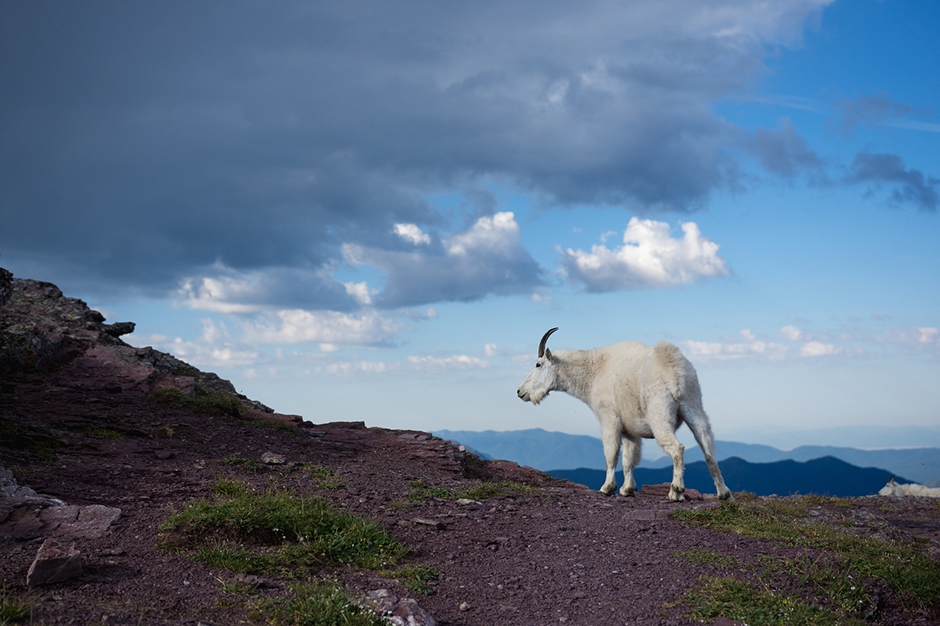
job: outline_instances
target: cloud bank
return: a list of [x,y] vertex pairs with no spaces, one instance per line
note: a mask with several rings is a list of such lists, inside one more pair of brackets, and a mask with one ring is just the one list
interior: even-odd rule
[[[538,273],[520,248],[504,247],[492,273],[473,261],[483,254],[475,241],[466,241],[467,263],[455,264],[457,240],[433,235],[455,229],[450,218],[428,203],[431,194],[473,195],[483,182],[498,181],[552,205],[607,204],[641,212],[696,210],[718,190],[738,187],[742,130],[714,114],[712,103],[753,84],[769,48],[796,45],[830,0],[659,1],[474,3],[280,2],[263,9],[249,2],[133,4],[65,2],[54,11],[34,2],[0,2],[0,54],[6,61],[0,77],[0,203],[5,219],[0,239],[5,255],[28,258],[67,274],[88,293],[133,289],[161,297],[186,281],[199,307],[236,299],[246,307],[266,305],[351,312],[364,299],[328,277],[346,250],[359,250],[388,273],[388,283],[376,302],[385,307],[442,299],[473,299],[488,293],[520,293],[539,283]],[[784,175],[807,164],[811,153],[788,128],[755,141],[765,167]],[[398,278],[433,257],[456,274],[421,270],[432,286],[418,291]]]

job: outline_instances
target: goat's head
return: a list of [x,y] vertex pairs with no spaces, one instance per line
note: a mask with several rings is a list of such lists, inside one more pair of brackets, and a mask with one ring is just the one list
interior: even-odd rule
[[545,333],[540,342],[538,356],[535,366],[517,390],[518,397],[524,401],[529,401],[537,405],[551,391],[556,388],[556,375],[555,362],[551,353],[546,347],[546,343],[550,335],[559,329],[555,327]]

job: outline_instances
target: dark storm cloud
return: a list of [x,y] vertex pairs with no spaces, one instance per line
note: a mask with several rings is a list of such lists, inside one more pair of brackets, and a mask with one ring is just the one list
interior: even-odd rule
[[[827,0],[782,0],[769,12],[758,2],[736,0],[705,6],[697,2],[578,3],[410,3],[86,2],[38,3],[13,0],[0,4],[0,245],[5,258],[25,258],[104,291],[125,287],[164,292],[187,278],[217,273],[212,267],[273,280],[278,284],[251,292],[283,301],[284,268],[304,268],[305,307],[345,308],[344,288],[324,273],[337,262],[346,243],[370,250],[388,266],[403,244],[392,232],[398,222],[446,230],[449,224],[425,199],[428,194],[478,188],[481,180],[498,180],[535,193],[550,204],[600,203],[685,212],[701,207],[715,189],[736,185],[733,149],[740,131],[713,115],[709,105],[762,72],[763,44],[792,42]],[[453,293],[519,293],[536,284],[534,267],[480,279],[479,267],[452,262],[452,281],[468,283]],[[423,295],[390,282],[384,301],[415,302],[449,297],[443,276]]]
[[926,174],[914,168],[906,168],[903,160],[899,155],[887,154],[857,153],[846,181],[852,183],[871,184],[875,186],[887,185],[892,188],[890,197],[892,202],[899,204],[910,204],[924,211],[935,212],[940,204],[940,179]]
[[777,131],[758,127],[748,145],[749,150],[767,171],[779,176],[792,179],[802,174],[808,174],[812,178],[818,179],[824,175],[825,162],[808,146],[806,141],[797,131],[788,118],[783,118]]

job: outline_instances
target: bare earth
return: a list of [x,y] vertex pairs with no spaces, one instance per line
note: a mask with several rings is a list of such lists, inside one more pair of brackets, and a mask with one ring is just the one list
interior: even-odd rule
[[[699,565],[675,555],[699,546],[750,563],[760,555],[790,555],[801,551],[773,542],[684,526],[667,515],[678,508],[719,506],[713,497],[672,504],[662,494],[612,498],[508,462],[486,463],[427,433],[369,428],[357,423],[327,422],[343,416],[308,415],[306,424],[271,413],[263,420],[201,415],[148,401],[154,380],[142,381],[106,351],[90,357],[85,344],[85,357],[71,356],[51,372],[17,373],[0,378],[0,425],[32,438],[0,441],[0,465],[14,471],[18,483],[76,505],[101,504],[121,509],[121,518],[100,538],[75,540],[84,560],[84,573],[74,580],[26,590],[25,575],[49,529],[18,533],[0,509],[0,590],[29,593],[37,604],[30,624],[249,624],[244,606],[218,609],[222,583],[239,577],[156,549],[158,526],[191,499],[209,496],[219,478],[243,479],[263,490],[275,486],[316,495],[349,512],[377,520],[412,549],[405,562],[430,565],[444,574],[427,595],[411,593],[379,572],[350,569],[325,570],[359,593],[381,588],[414,598],[442,625],[540,624],[619,625],[690,624],[680,598],[704,576],[720,573],[713,565]],[[924,538],[936,558],[940,545],[940,510],[932,500],[869,498],[854,499],[852,507],[820,508],[819,518],[884,536]],[[536,487],[535,493],[513,493],[470,505],[432,497],[413,503],[406,496],[417,480],[434,487],[464,489],[485,480],[512,480]],[[939,616],[901,610],[890,590],[884,589],[869,620],[879,624],[940,624]],[[266,451],[282,455],[297,466],[267,465],[260,472],[218,462],[235,455],[258,462]],[[274,576],[245,578],[259,595],[286,594],[286,580]],[[313,479],[299,465],[325,466],[339,474],[330,485]],[[288,428],[271,428],[267,419],[287,422]],[[51,435],[64,445],[43,448]]]

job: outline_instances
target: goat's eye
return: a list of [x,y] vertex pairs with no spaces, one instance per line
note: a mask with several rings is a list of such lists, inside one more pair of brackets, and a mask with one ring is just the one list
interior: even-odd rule
[[542,365],[541,363],[537,362],[535,366],[536,368],[540,368]]

